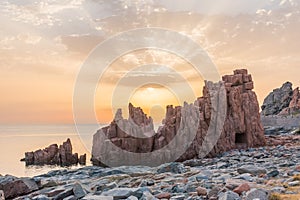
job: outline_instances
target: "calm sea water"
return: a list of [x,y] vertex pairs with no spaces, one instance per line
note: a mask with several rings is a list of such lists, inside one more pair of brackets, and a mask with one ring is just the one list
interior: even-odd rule
[[[86,125],[77,126],[80,130],[80,134],[78,134],[75,125],[0,125],[0,174],[4,175],[8,174],[21,177],[26,176],[33,176],[42,174],[55,169],[60,169],[60,167],[47,166],[39,167],[36,166],[32,167],[26,167],[24,162],[20,162],[20,159],[24,157],[24,153],[28,151],[34,151],[38,149],[42,149],[54,143],[60,145],[70,137],[74,152],[81,154],[87,153],[87,165],[90,165],[90,153],[92,145],[92,136],[100,126]],[[81,166],[74,166],[71,168],[76,168]]]

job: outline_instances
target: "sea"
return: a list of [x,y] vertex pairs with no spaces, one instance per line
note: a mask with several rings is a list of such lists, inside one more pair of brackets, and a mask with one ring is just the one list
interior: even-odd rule
[[[20,161],[24,156],[25,152],[33,151],[47,147],[52,144],[61,144],[69,138],[71,139],[74,153],[78,153],[81,155],[87,153],[87,165],[91,165],[90,161],[93,135],[96,131],[96,129],[105,125],[79,125],[77,126],[73,125],[0,125],[0,174],[3,175],[8,175],[7,174],[19,177],[30,177],[46,173],[53,170],[62,169],[62,167],[56,166],[25,166],[25,163]],[[75,169],[83,166],[71,166],[70,169]]]

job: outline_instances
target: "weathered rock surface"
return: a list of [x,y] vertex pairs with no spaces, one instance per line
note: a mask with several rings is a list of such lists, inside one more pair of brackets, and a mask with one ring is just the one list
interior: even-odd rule
[[85,164],[86,162],[86,155],[82,155],[78,160],[78,155],[77,153],[73,154],[72,152],[72,148],[71,139],[66,139],[68,140],[58,147],[58,145],[57,144],[53,144],[46,148],[42,150],[40,149],[34,152],[26,152],[25,154],[25,158],[20,161],[25,161],[26,165],[57,165],[66,166],[75,165],[79,163],[81,164]]
[[280,115],[285,115],[283,116],[292,115],[296,115],[300,114],[300,94],[299,87],[297,87],[297,88],[293,90],[293,92],[291,100],[288,107],[282,110],[279,114]]
[[[287,82],[280,88],[276,89],[268,95],[264,101],[262,108],[261,116],[261,120],[263,125],[265,128],[266,135],[273,132],[277,134],[281,134],[281,132],[288,132],[294,128],[299,127],[300,117],[300,91],[298,87],[293,90],[292,87],[292,83]],[[277,131],[273,131],[272,129],[282,129]]]
[[283,116],[294,115],[300,114],[300,94],[299,87],[298,87],[293,90],[292,85],[292,83],[288,82],[284,83],[281,88],[274,89],[265,99],[262,106],[262,110],[261,114],[264,116],[277,115]]
[[[250,147],[256,147],[265,145],[265,140],[262,126],[260,120],[259,107],[256,94],[252,89],[254,88],[252,78],[245,69],[240,70],[235,70],[233,75],[227,75],[223,77],[223,81],[214,84],[211,82],[206,81],[203,91],[203,97],[198,98],[193,104],[175,107],[171,105],[166,107],[166,115],[162,125],[155,135],[152,119],[143,112],[141,108],[137,108],[129,103],[129,119],[123,119],[121,110],[117,111],[115,118],[110,125],[100,130],[95,134],[93,139],[92,160],[94,165],[102,165],[101,157],[105,156],[112,161],[121,152],[109,149],[100,144],[104,141],[109,140],[120,149],[130,152],[139,153],[155,152],[170,144],[180,130],[188,134],[196,126],[196,136],[183,155],[176,160],[182,161],[194,158],[201,158],[203,153],[201,148],[209,129],[210,123],[213,117],[218,116],[220,108],[216,107],[212,107],[212,101],[217,101],[219,105],[223,103],[227,108],[224,125],[216,144],[207,156],[211,157],[232,149],[240,149]],[[178,141],[177,146],[188,145],[185,143],[186,137],[182,137],[182,141]],[[162,160],[167,160],[167,155],[157,154],[157,157]],[[225,86],[224,94],[225,98],[220,99],[222,86]],[[177,151],[177,148],[169,149],[170,154]],[[192,119],[198,118],[197,124]],[[133,160],[132,163],[139,163]],[[192,111],[196,108],[197,112]],[[141,164],[147,165],[146,162]],[[217,132],[212,133],[217,135]]]
[[274,89],[265,99],[261,108],[262,110],[262,115],[266,116],[271,115],[275,115],[279,114],[282,110],[288,107],[292,99],[293,90],[292,87],[292,83],[288,82],[287,82],[283,84],[281,88]]
[[0,177],[0,190],[2,190],[6,199],[11,199],[18,196],[23,195],[25,195],[35,191],[39,189],[38,186],[34,180],[27,178],[18,178],[11,176]]

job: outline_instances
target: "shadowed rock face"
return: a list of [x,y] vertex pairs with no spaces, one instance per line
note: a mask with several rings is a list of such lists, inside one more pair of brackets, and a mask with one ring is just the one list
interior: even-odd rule
[[42,150],[40,149],[34,152],[26,152],[25,154],[25,158],[20,161],[25,161],[26,165],[57,165],[66,166],[75,165],[79,163],[81,164],[85,164],[86,155],[82,155],[78,160],[78,155],[77,153],[73,154],[72,151],[72,145],[70,139],[66,139],[68,140],[62,144],[58,149],[58,144],[53,144],[46,148]]
[[[227,75],[223,77],[223,81],[216,83],[206,81],[203,90],[203,96],[198,98],[193,104],[175,107],[172,105],[166,107],[166,115],[162,126],[158,129],[157,133],[154,132],[152,119],[145,114],[141,108],[137,108],[130,104],[129,107],[129,119],[123,119],[121,110],[117,111],[115,118],[109,126],[103,128],[96,133],[93,138],[92,161],[94,165],[102,165],[101,158],[105,157],[113,160],[118,151],[111,149],[105,149],[102,144],[103,140],[110,140],[113,144],[119,148],[130,152],[141,153],[155,152],[169,145],[180,131],[184,131],[188,133],[194,128],[196,130],[196,134],[191,143],[186,149],[185,153],[178,157],[177,161],[182,161],[195,158],[200,158],[203,156],[202,147],[209,130],[210,124],[214,117],[217,116],[222,108],[213,107],[212,101],[216,102],[227,107],[227,111],[224,116],[225,122],[221,127],[221,134],[216,140],[216,145],[205,155],[211,157],[226,151],[233,149],[262,146],[265,145],[265,141],[263,129],[260,121],[259,106],[256,94],[252,90],[254,86],[251,75],[250,76],[244,68],[240,70],[235,70],[233,75]],[[189,134],[184,138],[179,139],[176,144],[181,145],[186,145],[186,137],[191,137]],[[221,91],[221,86],[225,86],[224,94],[224,98],[219,99]],[[171,152],[176,152],[177,148],[172,149],[167,149]],[[164,155],[157,155],[157,156],[164,160]],[[194,108],[198,112],[193,112]],[[139,163],[146,165],[148,163]]]
[[296,115],[300,114],[300,94],[299,87],[298,87],[293,90],[292,87],[292,83],[288,82],[284,83],[281,88],[274,89],[270,94],[266,97],[262,106],[262,110],[261,114],[264,116],[274,115],[283,116],[292,115]]
[[293,95],[292,83],[288,82],[287,82],[283,84],[281,88],[274,89],[265,99],[261,108],[262,108],[262,112],[261,113],[263,116],[276,115],[280,114],[284,109],[288,108],[292,99]]
[[298,86],[295,90],[294,88],[291,98],[291,100],[288,107],[283,109],[279,114],[280,115],[286,116],[287,115],[299,115],[300,113],[300,93],[299,88]]

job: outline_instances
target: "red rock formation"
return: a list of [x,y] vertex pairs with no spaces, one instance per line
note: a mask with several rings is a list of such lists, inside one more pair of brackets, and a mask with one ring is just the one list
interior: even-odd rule
[[[218,98],[219,86],[224,84],[226,89],[225,99],[216,99],[227,105],[227,110],[225,122],[222,133],[217,141],[217,143],[207,156],[214,156],[218,154],[232,149],[239,148],[256,147],[265,145],[265,141],[263,129],[260,121],[259,106],[256,94],[252,90],[254,86],[251,75],[244,69],[234,71],[234,75],[227,75],[223,77],[223,82],[214,84],[211,82],[205,82],[205,86],[203,90],[203,97],[198,98],[192,105],[198,109],[198,115],[192,116],[186,116],[183,112],[193,115],[193,112],[189,112],[189,105],[185,104],[183,107],[179,106],[175,107],[171,105],[166,107],[166,115],[162,125],[154,136],[153,123],[151,117],[148,118],[141,108],[135,108],[131,103],[129,106],[129,120],[123,119],[121,110],[118,111],[114,120],[109,126],[98,131],[94,136],[92,154],[92,160],[95,165],[101,165],[101,155],[106,154],[114,154],[111,149],[103,149],[99,143],[103,138],[102,133],[118,147],[127,151],[139,153],[152,152],[160,149],[168,145],[180,130],[185,128],[189,129],[195,127],[197,128],[197,124],[189,125],[189,117],[198,117],[199,122],[196,136],[192,143],[183,155],[177,161],[183,161],[189,159],[201,157],[201,149],[209,128],[212,118],[218,112],[218,108],[212,108],[212,100]],[[183,145],[184,137],[179,145]],[[114,156],[110,156],[109,159],[114,159]],[[136,130],[132,126],[139,127]],[[170,149],[170,151],[176,151],[176,149]]]
[[[53,144],[46,148],[42,150],[40,149],[34,152],[26,152],[25,154],[25,158],[20,161],[25,161],[26,165],[59,165],[64,166],[75,165],[79,163],[78,155],[77,153],[73,154],[72,151],[72,145],[70,139],[66,139],[68,140],[62,144],[58,149],[58,144]],[[81,163],[85,163],[86,156],[82,155],[84,156],[80,156],[80,161]]]

